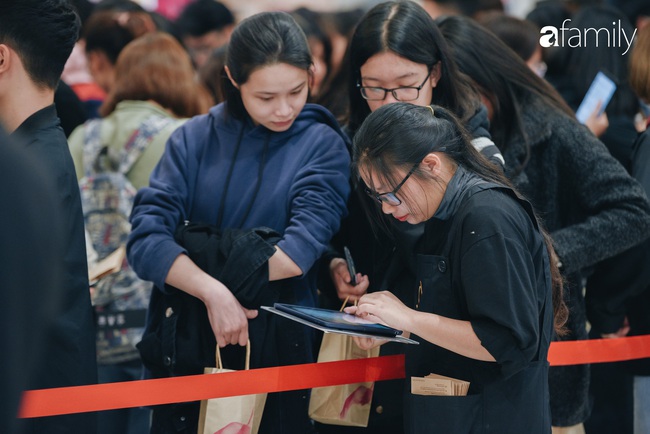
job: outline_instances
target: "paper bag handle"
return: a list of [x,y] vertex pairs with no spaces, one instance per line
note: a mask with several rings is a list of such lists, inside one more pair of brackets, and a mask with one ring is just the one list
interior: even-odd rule
[[[245,370],[249,370],[250,368],[250,339],[247,340],[246,348],[245,369]],[[221,359],[219,345],[217,345],[216,348],[216,368],[219,369],[224,369],[223,364]]]
[[[343,302],[343,303],[339,311],[339,312],[343,312],[343,311],[347,304],[349,300],[350,296],[348,295]],[[358,303],[358,299],[354,301],[353,305],[356,306],[357,306]]]

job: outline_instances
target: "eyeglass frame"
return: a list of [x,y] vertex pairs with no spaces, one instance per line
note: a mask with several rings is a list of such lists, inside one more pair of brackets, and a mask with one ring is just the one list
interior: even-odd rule
[[[397,193],[415,171],[419,167],[420,163],[416,163],[402,180],[392,191],[384,193],[379,193],[374,191],[367,187],[365,188],[365,192],[372,198],[376,200],[381,204],[385,203],[391,206],[398,206],[402,204],[402,201],[396,195]],[[394,199],[394,203],[389,202],[389,198]]]
[[[381,101],[385,100],[389,92],[391,93],[394,99],[398,101],[403,102],[413,101],[419,98],[419,94],[420,90],[424,87],[425,83],[430,79],[432,71],[432,67],[429,67],[427,75],[425,79],[420,86],[402,86],[394,88],[385,88],[377,86],[362,86],[360,81],[357,82],[357,87],[359,88],[362,98],[368,101]],[[399,99],[397,96],[396,91],[402,89],[414,89],[418,92],[415,98],[407,100]],[[380,89],[384,91],[384,97],[377,99],[373,99],[367,98],[364,94],[364,89]]]

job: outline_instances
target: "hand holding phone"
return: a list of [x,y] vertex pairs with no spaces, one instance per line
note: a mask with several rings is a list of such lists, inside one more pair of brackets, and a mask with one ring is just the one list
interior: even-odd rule
[[603,72],[599,71],[594,79],[587,92],[576,113],[576,118],[580,123],[585,124],[590,115],[595,111],[600,102],[600,109],[598,115],[600,115],[606,108],[617,87],[616,83]]
[[349,275],[350,273],[350,284],[354,286],[357,285],[356,276],[356,271],[354,263],[350,252],[347,246],[345,246],[344,249],[344,253],[347,264]]

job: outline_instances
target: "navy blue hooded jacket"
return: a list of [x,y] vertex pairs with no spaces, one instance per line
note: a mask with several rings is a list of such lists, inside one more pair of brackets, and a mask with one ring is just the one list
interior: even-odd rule
[[[229,115],[223,103],[212,108],[208,114],[195,117],[176,130],[169,139],[165,152],[150,178],[150,186],[138,191],[131,217],[132,230],[128,243],[128,260],[139,276],[154,283],[157,288],[164,291],[164,281],[175,258],[186,251],[174,241],[174,230],[185,220],[217,225],[221,204],[224,210],[220,228],[250,228],[266,226],[282,234],[277,245],[302,269],[303,277],[286,282],[294,288],[297,304],[315,305],[316,288],[314,264],[324,251],[346,211],[350,159],[346,146],[348,140],[331,114],[320,106],[307,104],[289,129],[283,132],[272,132],[261,125],[255,126],[250,119],[238,120]],[[239,149],[235,163],[231,166],[238,143]],[[226,181],[231,170],[232,174],[226,193]],[[260,172],[262,181],[257,185]]]

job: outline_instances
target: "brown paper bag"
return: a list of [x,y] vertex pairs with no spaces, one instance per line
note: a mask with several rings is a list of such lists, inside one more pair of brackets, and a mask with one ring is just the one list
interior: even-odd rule
[[[201,401],[198,434],[257,434],[259,429],[267,394],[245,395],[211,399]],[[218,345],[216,353],[217,368],[205,368],[204,373],[209,374],[215,374],[234,371],[223,368]],[[249,370],[250,356],[250,340],[246,349],[246,364],[245,369]]]
[[[370,413],[374,382],[366,382],[344,385],[312,388],[308,413],[313,420],[326,424],[352,426],[367,427]],[[325,333],[323,337],[317,362],[325,362],[375,357],[379,355],[380,347],[369,350],[362,350],[354,342],[351,336],[340,334]]]

